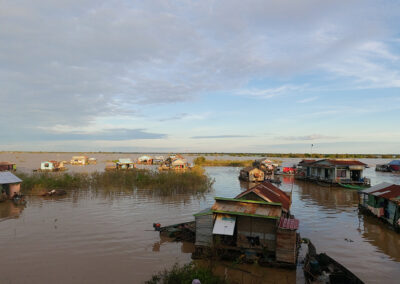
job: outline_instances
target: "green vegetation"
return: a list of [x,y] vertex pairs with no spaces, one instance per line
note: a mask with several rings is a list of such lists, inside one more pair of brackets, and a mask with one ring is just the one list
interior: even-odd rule
[[378,158],[391,159],[400,158],[400,154],[341,154],[337,153],[335,154],[331,153],[329,154],[325,154],[315,153],[311,154],[307,153],[192,153],[189,155],[198,156],[196,155],[207,156],[221,156],[244,157],[266,157],[289,158],[357,158],[355,159],[364,158],[372,158],[370,159]]
[[84,173],[36,173],[30,174],[18,173],[18,175],[23,181],[21,187],[24,193],[39,193],[44,190],[59,189],[108,189],[113,188],[118,189],[122,188],[127,189],[152,189],[163,195],[169,195],[189,192],[194,193],[203,193],[210,190],[213,182],[205,173],[203,169],[196,167],[193,170],[181,173],[175,172],[157,172],[141,169],[99,172],[95,172],[90,174]]
[[205,157],[201,156],[194,159],[194,164],[197,166],[208,166],[219,167],[223,166],[230,167],[245,167],[252,166],[254,160],[207,160]]
[[152,276],[151,280],[144,282],[147,284],[174,284],[179,283],[190,284],[195,279],[199,279],[202,284],[222,284],[227,282],[222,279],[218,277],[213,275],[211,270],[206,268],[197,267],[192,263],[185,265],[181,267],[176,263],[170,270],[164,270],[164,271]]

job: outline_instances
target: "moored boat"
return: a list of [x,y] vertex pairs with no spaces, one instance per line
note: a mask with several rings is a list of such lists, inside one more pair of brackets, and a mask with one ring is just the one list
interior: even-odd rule
[[308,252],[304,260],[304,266],[303,266],[306,283],[329,283],[336,284],[343,283],[356,284],[360,284],[365,283],[349,270],[329,256],[324,253],[317,254],[314,245],[310,242],[308,242]]

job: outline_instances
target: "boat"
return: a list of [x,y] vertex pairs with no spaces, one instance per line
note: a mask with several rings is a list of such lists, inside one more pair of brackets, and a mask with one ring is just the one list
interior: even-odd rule
[[354,185],[346,184],[338,183],[341,187],[352,190],[363,190],[367,188],[369,188],[369,186],[363,185]]
[[309,240],[308,245],[308,252],[304,260],[304,265],[303,267],[306,283],[310,284],[325,283],[337,284],[341,283],[356,284],[363,284],[364,282],[342,265],[326,254],[324,253],[317,254],[314,246]]

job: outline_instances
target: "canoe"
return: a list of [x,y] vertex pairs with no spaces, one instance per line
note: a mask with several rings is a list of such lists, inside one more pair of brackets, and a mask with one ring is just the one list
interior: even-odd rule
[[326,283],[337,284],[342,283],[357,284],[361,284],[365,283],[361,280],[349,270],[329,256],[324,253],[317,254],[314,246],[310,241],[308,244],[308,252],[304,260],[304,264],[303,268],[305,276],[306,283]]
[[339,183],[338,184],[342,187],[347,189],[356,190],[363,190],[367,188],[368,188],[368,186],[352,185],[345,184]]

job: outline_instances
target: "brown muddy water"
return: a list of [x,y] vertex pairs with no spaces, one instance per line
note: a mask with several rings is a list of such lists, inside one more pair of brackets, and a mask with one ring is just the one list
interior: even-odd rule
[[[0,204],[0,283],[142,283],[158,271],[177,263],[189,263],[193,245],[186,243],[173,243],[160,238],[158,233],[152,231],[152,223],[159,222],[164,225],[192,220],[194,213],[212,205],[214,196],[233,197],[248,186],[238,181],[239,168],[209,167],[206,172],[215,179],[214,190],[202,197],[194,197],[189,195],[159,196],[147,190],[111,192],[97,191],[74,191],[62,198],[48,198],[28,197],[26,207],[16,207],[8,202]],[[319,252],[325,252],[347,267],[367,283],[397,283],[400,278],[400,236],[373,218],[359,215],[357,211],[357,192],[336,188],[331,189],[300,181],[295,181],[289,177],[282,177],[282,190],[293,191],[292,213],[300,220],[300,236],[311,239]],[[232,267],[231,263],[213,263],[215,271],[238,283],[304,283],[300,263],[297,271],[261,268],[254,265],[244,265]],[[72,154],[60,154],[57,158],[48,154],[25,154],[0,155],[0,160],[16,161],[19,168],[28,171],[39,166],[40,162],[47,159],[69,160]],[[89,167],[69,166],[71,171],[102,170],[106,160],[135,156],[114,154],[104,155],[98,154],[99,164]],[[388,173],[376,173],[371,166],[366,172],[374,184],[383,181],[400,183],[400,175]],[[382,162],[373,160],[369,164]]]

